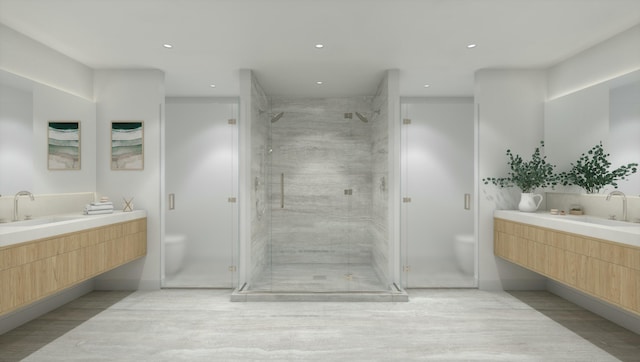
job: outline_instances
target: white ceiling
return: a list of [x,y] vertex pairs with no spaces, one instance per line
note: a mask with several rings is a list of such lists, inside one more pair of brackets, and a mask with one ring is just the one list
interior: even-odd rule
[[[0,0],[0,22],[92,68],[158,68],[166,73],[166,92],[168,96],[235,96],[239,95],[238,70],[244,68],[253,69],[267,94],[313,97],[373,95],[386,69],[399,69],[401,96],[460,96],[473,94],[473,73],[481,68],[546,68],[635,25],[640,23],[640,0],[120,0]],[[322,50],[313,48],[316,43],[326,44]],[[474,50],[466,48],[469,43],[479,44]],[[162,48],[164,43],[173,44],[173,49]]]

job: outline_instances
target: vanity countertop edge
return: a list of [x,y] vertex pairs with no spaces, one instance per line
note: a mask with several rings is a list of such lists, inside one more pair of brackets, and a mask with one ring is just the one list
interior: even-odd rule
[[65,234],[109,225],[139,219],[146,217],[146,211],[142,210],[135,210],[130,212],[116,211],[110,214],[94,215],[83,215],[79,213],[72,214],[56,215],[57,216],[73,216],[73,219],[53,223],[29,226],[18,226],[14,227],[6,225],[0,224],[0,248],[26,242]]
[[563,215],[553,215],[548,212],[542,211],[533,213],[523,212],[516,210],[494,210],[494,218],[497,218],[556,230],[580,235],[630,245],[640,247],[640,224],[629,223],[629,226],[620,227],[592,224],[571,219],[571,216]]

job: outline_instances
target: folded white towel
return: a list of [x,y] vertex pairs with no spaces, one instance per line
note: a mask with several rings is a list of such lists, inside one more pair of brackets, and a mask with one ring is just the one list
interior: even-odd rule
[[113,202],[109,202],[111,201],[107,202],[91,202],[90,204],[94,206],[100,206],[109,205],[113,206]]
[[92,205],[89,204],[85,205],[85,211],[90,211],[109,210],[113,210],[114,208],[112,204],[110,205]]
[[108,209],[110,210],[88,210],[90,211],[85,210],[84,213],[86,215],[93,215],[104,214],[108,214],[113,213],[113,209]]

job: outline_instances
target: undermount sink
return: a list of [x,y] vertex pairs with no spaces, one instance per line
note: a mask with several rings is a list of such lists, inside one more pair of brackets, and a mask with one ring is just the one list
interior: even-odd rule
[[567,219],[570,220],[592,224],[607,226],[616,227],[633,227],[640,228],[640,223],[634,223],[615,220],[594,217],[586,216],[567,216]]
[[25,227],[41,225],[54,223],[68,221],[78,219],[82,217],[82,215],[73,215],[69,216],[55,216],[24,220],[5,223],[0,224],[0,228],[7,227]]

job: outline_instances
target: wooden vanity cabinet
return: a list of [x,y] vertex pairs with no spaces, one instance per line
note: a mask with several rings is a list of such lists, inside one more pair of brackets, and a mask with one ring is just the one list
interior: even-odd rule
[[494,218],[494,254],[509,261],[624,309],[640,315],[640,247],[570,233],[498,218]]
[[0,316],[84,281],[146,255],[147,239],[147,217],[137,219],[26,242],[0,247]]

